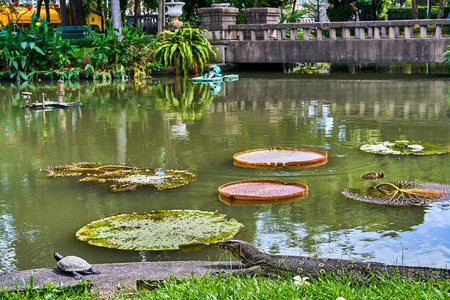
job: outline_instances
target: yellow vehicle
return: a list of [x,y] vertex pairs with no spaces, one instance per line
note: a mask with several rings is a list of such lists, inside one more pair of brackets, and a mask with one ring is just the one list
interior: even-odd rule
[[[3,27],[10,23],[15,23],[19,26],[24,26],[25,27],[30,25],[32,15],[37,12],[36,8],[29,7],[19,6],[13,8],[13,14],[9,6],[2,6],[0,9],[0,26]],[[57,25],[61,25],[60,13],[60,9],[59,5],[55,4],[49,4],[50,18],[50,24]],[[91,13],[86,20],[86,24],[92,26],[92,28],[97,28],[102,31],[101,18],[98,14]],[[40,18],[46,18],[46,13],[45,6],[41,6]],[[72,19],[68,11],[69,24],[72,25]]]

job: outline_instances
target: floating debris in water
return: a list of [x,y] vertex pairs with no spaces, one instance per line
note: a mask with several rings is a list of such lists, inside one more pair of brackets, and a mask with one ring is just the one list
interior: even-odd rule
[[137,213],[131,214],[123,214],[95,221],[83,227],[76,232],[76,236],[80,240],[96,246],[126,250],[173,250],[198,245],[206,245],[234,237],[241,229],[244,225],[233,219],[226,220],[226,215],[209,212],[190,210],[161,210],[141,214]]
[[371,203],[395,206],[422,206],[432,202],[439,201],[450,200],[450,186],[443,184],[418,182],[400,181],[394,181],[396,182],[385,183],[381,183],[373,187],[361,189],[347,189],[342,192],[344,196],[356,200]]

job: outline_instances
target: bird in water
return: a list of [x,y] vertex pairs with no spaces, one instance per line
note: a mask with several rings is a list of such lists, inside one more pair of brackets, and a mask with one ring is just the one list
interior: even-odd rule
[[361,176],[362,179],[379,179],[384,178],[385,175],[383,171],[379,171],[381,172],[375,172],[367,173]]
[[420,145],[416,144],[409,145],[405,143],[402,144],[405,146],[406,150],[413,151],[420,151],[424,149],[424,147]]

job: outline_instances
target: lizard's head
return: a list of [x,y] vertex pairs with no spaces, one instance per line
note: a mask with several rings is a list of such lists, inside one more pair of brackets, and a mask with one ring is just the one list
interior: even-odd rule
[[258,258],[262,252],[261,252],[255,247],[249,243],[239,240],[226,240],[224,241],[216,242],[215,245],[220,248],[230,251],[235,258],[239,259],[243,263],[247,265],[255,265],[259,259]]

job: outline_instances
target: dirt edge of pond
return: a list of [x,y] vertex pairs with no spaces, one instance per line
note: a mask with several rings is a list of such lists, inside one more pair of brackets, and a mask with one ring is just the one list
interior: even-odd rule
[[[136,287],[137,280],[157,281],[162,280],[172,275],[177,277],[200,276],[222,270],[226,272],[244,267],[239,262],[183,261],[170,261],[168,262],[141,262],[125,263],[103,264],[94,264],[93,266],[102,272],[100,274],[84,275],[83,278],[92,282],[91,291],[100,293],[100,297],[104,298],[129,291]],[[0,273],[0,285],[5,291],[16,290],[15,284],[21,290],[25,289],[25,285],[30,285],[32,279],[34,288],[41,287],[48,283],[52,283],[55,287],[76,285],[79,281],[74,279],[72,275],[61,271],[56,266],[51,268],[46,268]]]

